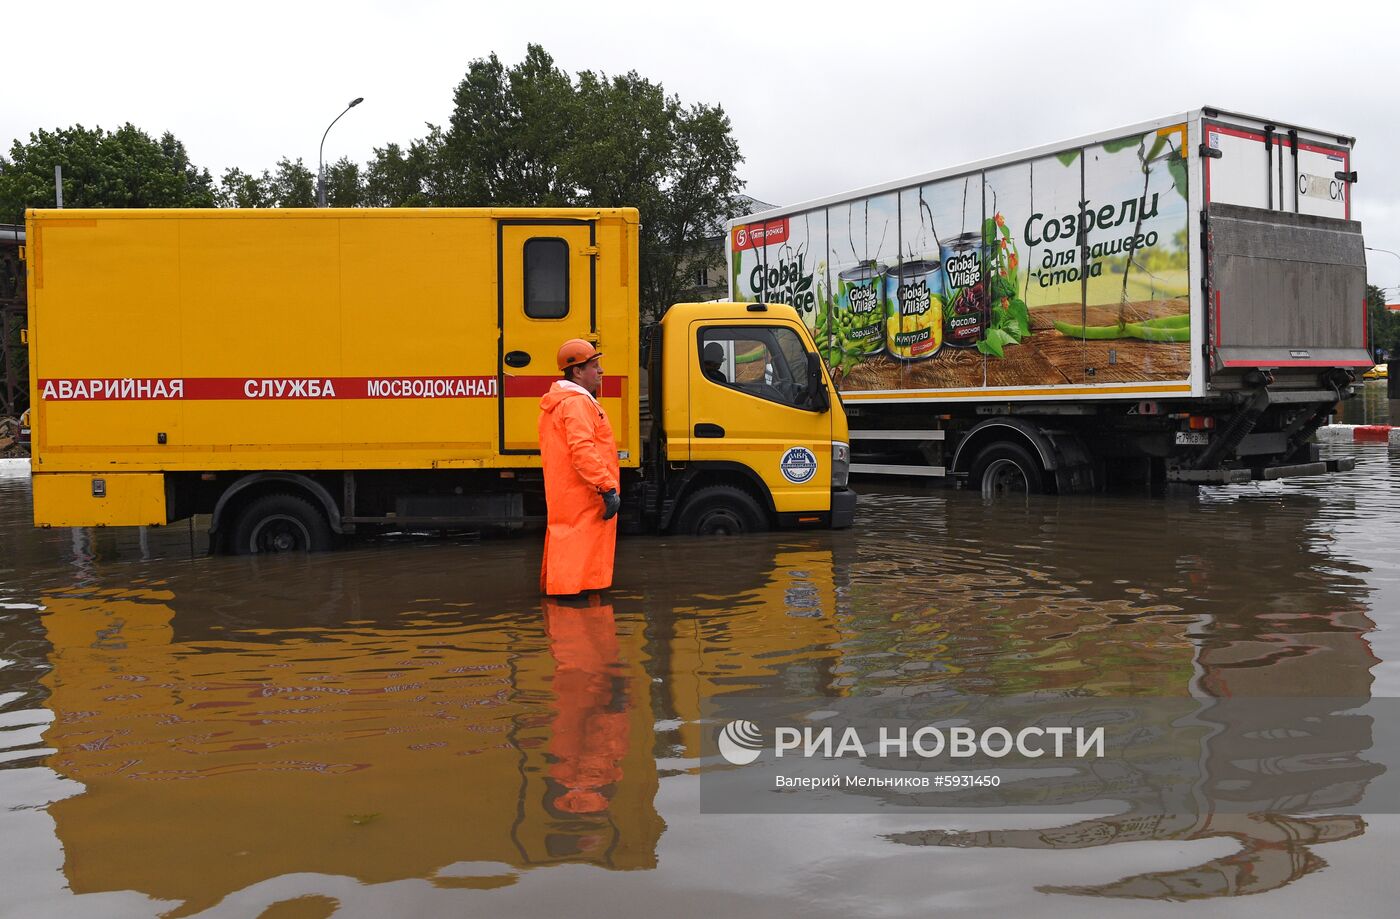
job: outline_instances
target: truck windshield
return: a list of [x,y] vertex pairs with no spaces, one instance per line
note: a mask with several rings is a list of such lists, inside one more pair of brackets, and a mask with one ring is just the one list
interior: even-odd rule
[[800,336],[792,328],[759,326],[725,327],[707,327],[701,331],[698,348],[702,374],[713,383],[735,389],[756,397],[800,408],[806,408],[806,350]]

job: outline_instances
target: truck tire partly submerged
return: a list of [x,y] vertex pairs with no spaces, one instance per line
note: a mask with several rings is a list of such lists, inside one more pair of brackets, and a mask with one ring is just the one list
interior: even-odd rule
[[254,500],[239,512],[233,531],[231,544],[234,554],[254,554],[323,551],[331,548],[332,536],[328,522],[322,512],[307,499],[293,495],[279,493],[262,496]]
[[766,516],[756,500],[746,491],[730,485],[714,485],[699,489],[690,497],[680,514],[674,531],[680,534],[701,536],[736,535],[765,531],[768,527]]
[[998,498],[1013,495],[1038,494],[1044,492],[1044,473],[1038,461],[1025,449],[1018,444],[1002,441],[990,445],[979,453],[971,469],[970,481],[975,487],[979,487],[984,498]]

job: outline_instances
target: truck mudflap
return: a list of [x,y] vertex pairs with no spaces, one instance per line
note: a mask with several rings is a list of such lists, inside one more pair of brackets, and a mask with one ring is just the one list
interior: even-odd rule
[[1191,484],[1242,484],[1254,481],[1266,481],[1291,477],[1321,475],[1331,473],[1351,471],[1355,466],[1355,460],[1348,457],[1315,462],[1250,469],[1174,469],[1167,472],[1167,481]]
[[831,508],[831,519],[830,524],[833,529],[843,529],[851,527],[854,521],[857,504],[857,493],[849,489],[838,489],[832,491]]

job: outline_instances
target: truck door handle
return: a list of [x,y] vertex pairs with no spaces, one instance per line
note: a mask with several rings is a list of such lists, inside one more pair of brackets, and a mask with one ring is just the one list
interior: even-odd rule
[[701,423],[694,426],[694,435],[698,438],[721,438],[725,436],[725,431],[723,427],[719,425],[710,423]]
[[522,368],[528,365],[531,361],[531,355],[526,352],[520,351],[512,351],[505,354],[504,360],[507,365],[514,368]]

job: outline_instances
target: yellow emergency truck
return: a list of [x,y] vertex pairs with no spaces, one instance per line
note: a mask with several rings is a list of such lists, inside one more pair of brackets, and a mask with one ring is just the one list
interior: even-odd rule
[[536,428],[539,398],[557,378],[555,352],[569,338],[586,338],[605,353],[601,400],[613,423],[624,480],[624,529],[703,534],[738,533],[778,526],[850,526],[856,497],[848,488],[848,421],[807,328],[787,305],[677,304],[650,330],[638,328],[638,211],[622,209],[30,210],[27,219],[34,513],[37,526],[165,525],[195,514],[210,514],[213,547],[242,554],[329,548],[338,536],[382,529],[524,527],[542,522],[544,509]]

